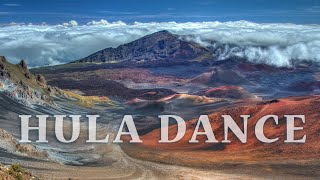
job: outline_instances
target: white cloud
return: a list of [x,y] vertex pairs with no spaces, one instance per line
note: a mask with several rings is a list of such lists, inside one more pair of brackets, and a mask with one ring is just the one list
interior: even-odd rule
[[310,60],[320,62],[320,25],[272,24],[258,24],[245,21],[227,22],[223,23],[219,22],[198,22],[178,23],[174,22],[150,23],[144,23],[136,22],[132,24],[126,24],[120,21],[116,22],[109,22],[104,20],[90,22],[84,25],[79,25],[75,20],[62,25],[15,25],[0,27],[0,55],[5,55],[10,60],[16,63],[21,59],[26,59],[32,67],[65,63],[82,58],[99,50],[109,47],[116,47],[122,44],[127,43],[148,34],[165,29],[180,35],[193,35],[190,40],[209,45],[211,41],[228,44],[235,44],[236,48],[231,46],[224,52],[220,53],[217,58],[221,60],[234,56],[243,57],[253,62],[263,62],[279,66],[285,66],[289,64],[291,59],[298,60]]
[[112,22],[108,22],[107,20],[102,19],[99,21],[92,21],[87,23],[87,25],[108,25],[109,27],[114,26],[123,26],[127,24],[121,21]]
[[78,22],[74,20],[72,20],[68,22],[61,24],[64,26],[78,26]]
[[99,21],[94,21],[94,20],[90,22],[87,23],[87,25],[109,25],[110,23],[106,20],[102,19]]

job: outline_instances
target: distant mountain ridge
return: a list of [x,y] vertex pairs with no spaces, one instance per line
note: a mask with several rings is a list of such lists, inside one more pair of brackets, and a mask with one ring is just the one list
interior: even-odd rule
[[132,64],[165,63],[170,63],[194,61],[201,61],[205,59],[212,59],[212,52],[211,50],[196,43],[187,41],[184,40],[177,35],[170,33],[169,31],[163,30],[143,37],[129,43],[121,45],[116,48],[108,48],[101,50],[86,57],[73,62],[74,63],[92,62],[99,63],[127,63]]

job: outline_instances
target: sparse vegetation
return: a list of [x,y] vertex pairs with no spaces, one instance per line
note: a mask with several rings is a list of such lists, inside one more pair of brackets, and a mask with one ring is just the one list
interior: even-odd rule
[[111,105],[114,105],[111,100],[107,97],[103,96],[84,96],[68,91],[64,91],[67,96],[69,97],[77,100],[77,104],[81,106],[88,107],[92,107],[97,103],[107,103]]
[[31,173],[27,172],[21,165],[17,164],[14,164],[9,167],[8,167],[1,165],[0,166],[0,180],[26,180],[33,179],[36,177],[33,177]]
[[8,171],[9,175],[13,176],[14,178],[18,180],[22,180],[23,178],[22,174],[24,174],[27,172],[21,167],[22,166],[18,164],[14,164],[12,165],[11,165]]

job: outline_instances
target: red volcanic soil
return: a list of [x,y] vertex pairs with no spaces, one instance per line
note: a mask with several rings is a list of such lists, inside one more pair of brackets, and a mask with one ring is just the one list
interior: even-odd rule
[[201,91],[200,94],[208,97],[227,98],[238,99],[253,99],[258,98],[247,91],[241,87],[237,86],[218,86],[220,87],[211,88],[206,90],[202,92]]
[[[176,143],[168,144],[159,144],[160,134],[160,129],[154,130],[147,134],[141,136],[142,144],[136,145],[129,144],[123,145],[124,150],[131,156],[138,158],[164,163],[185,165],[189,166],[208,167],[219,166],[226,163],[236,164],[237,163],[254,164],[273,163],[276,165],[294,162],[295,163],[306,163],[305,165],[315,161],[319,164],[320,150],[319,138],[320,122],[319,124],[320,116],[319,112],[320,104],[320,96],[309,96],[305,97],[292,97],[278,100],[266,101],[257,104],[238,107],[223,110],[209,115],[211,126],[214,132],[215,136],[219,142],[223,139],[223,120],[221,115],[231,115],[238,125],[243,129],[242,121],[239,115],[250,115],[251,117],[248,122],[248,142],[243,145],[233,133],[229,131],[230,144],[214,143],[204,143],[206,136],[198,136],[199,143],[193,144],[189,143],[198,119],[191,120],[186,122],[187,126],[186,134],[181,140]],[[307,137],[306,143],[299,144],[295,143],[284,143],[286,136],[286,120],[283,115],[305,115],[307,123],[303,124],[297,120],[295,125],[304,127],[303,130],[295,132],[295,138],[300,139],[305,133]],[[280,124],[276,125],[273,120],[268,120],[265,125],[264,130],[266,137],[273,138],[279,137],[278,141],[270,144],[266,144],[259,141],[254,134],[255,125],[258,120],[265,115],[278,115]],[[171,125],[169,128],[169,139],[173,139],[176,133],[177,125]]]

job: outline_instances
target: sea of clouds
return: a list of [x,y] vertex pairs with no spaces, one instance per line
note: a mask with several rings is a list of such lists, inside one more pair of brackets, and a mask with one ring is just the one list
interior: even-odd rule
[[71,21],[60,25],[53,25],[11,24],[0,27],[0,55],[6,56],[9,61],[16,63],[21,59],[25,59],[31,67],[61,64],[76,60],[87,56],[99,50],[109,47],[116,47],[122,44],[127,43],[146,35],[154,32],[166,29],[173,33],[181,35],[192,35],[187,39],[212,47],[223,44],[223,51],[216,56],[218,60],[223,60],[232,57],[238,57],[245,58],[252,62],[263,63],[279,66],[290,66],[290,61],[300,61],[304,60],[320,62],[320,25],[273,24],[259,24],[246,21],[226,22],[190,22],[186,23],[166,22],[143,23],[137,22],[129,24],[120,21],[116,22],[109,22],[105,20],[93,21],[86,24],[80,25],[75,21]]

